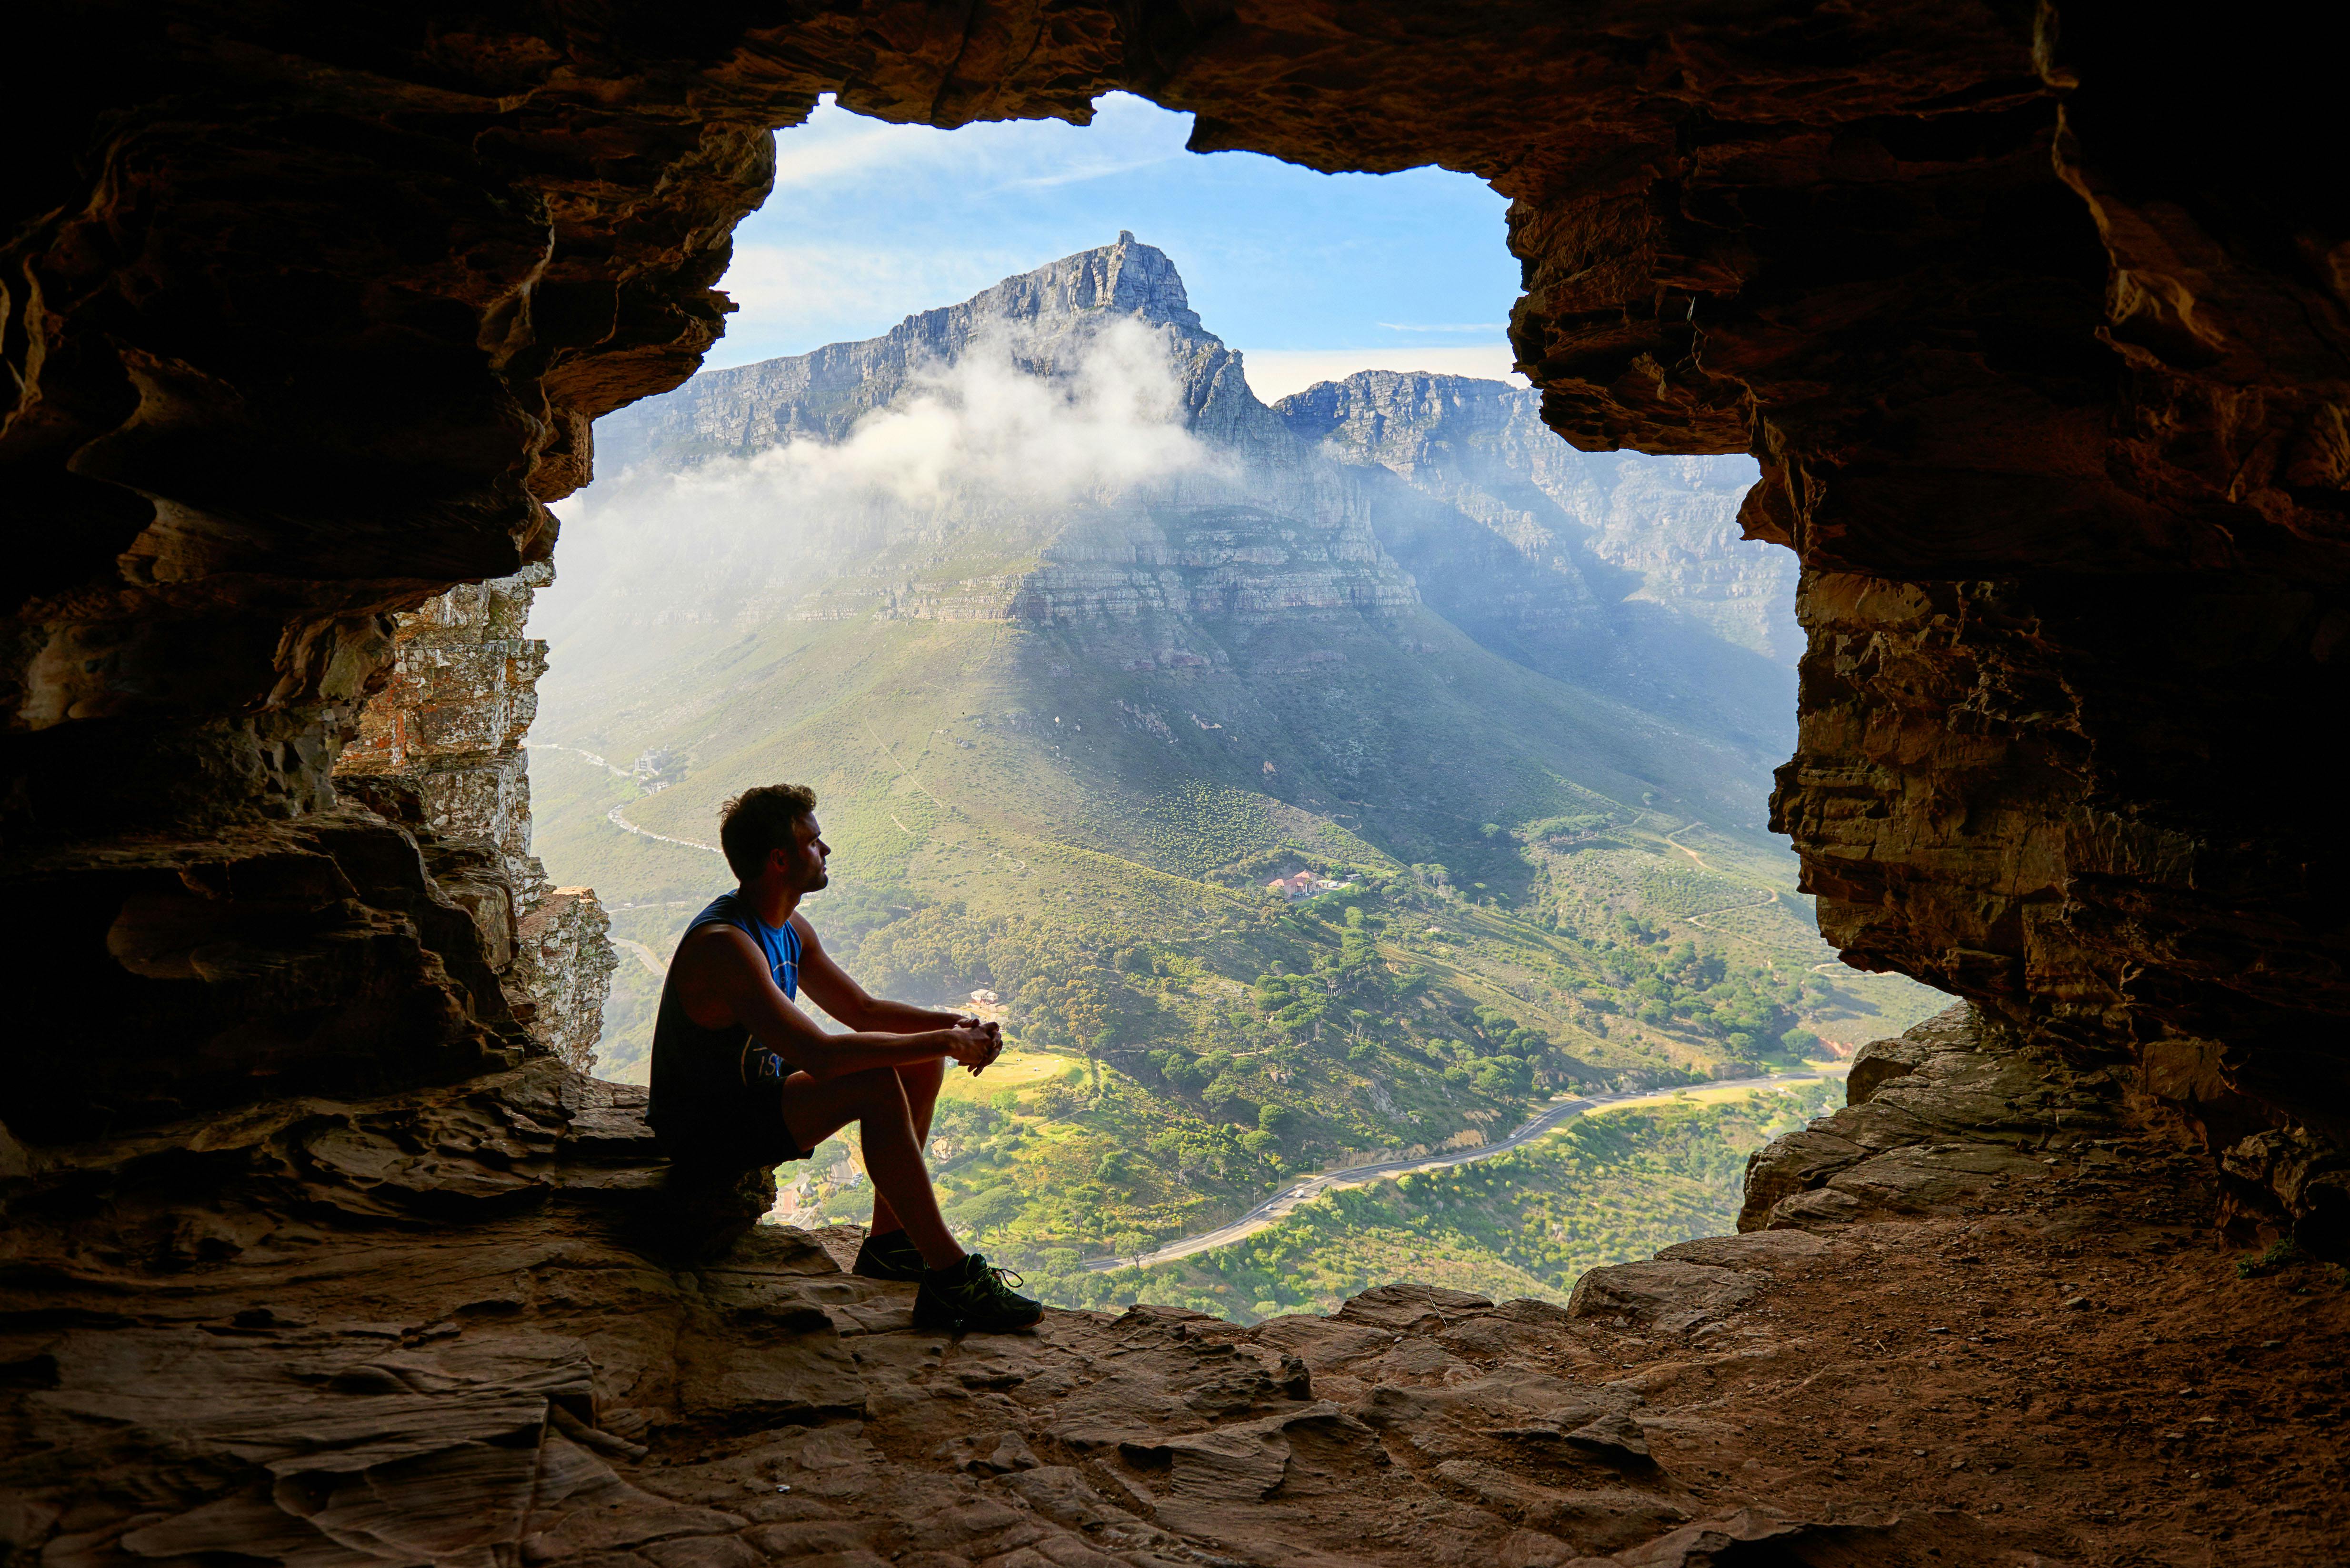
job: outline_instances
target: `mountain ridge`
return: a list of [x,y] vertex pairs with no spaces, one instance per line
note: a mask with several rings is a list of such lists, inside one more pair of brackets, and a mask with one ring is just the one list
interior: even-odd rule
[[1003,280],[962,302],[910,314],[885,334],[697,375],[671,393],[639,401],[597,422],[599,456],[624,468],[657,457],[691,463],[723,454],[743,455],[793,438],[837,441],[863,417],[885,406],[926,363],[951,363],[990,330],[1007,335],[1056,321],[1070,324],[1123,317],[1172,330],[1213,350],[1203,394],[1190,388],[1192,417],[1211,399],[1225,362],[1238,359],[1191,310],[1180,275],[1165,253],[1122,230],[1118,243],[1077,253]]
[[[1243,360],[1199,318],[1171,257],[1122,230],[1119,239],[1005,279],[959,304],[910,315],[885,335],[704,375],[602,421],[597,438],[610,460],[683,470],[808,443],[833,446],[980,347],[1003,354],[1016,373],[1066,382],[1100,337],[1125,322],[1147,331],[1164,351],[1184,430],[1249,472],[1241,493],[1206,475],[1178,473],[1120,515],[1067,514],[1020,580],[922,584],[918,575],[862,591],[889,613],[1101,623],[1358,609],[1394,615],[1416,598],[1502,657],[1725,738],[1765,768],[1793,744],[1793,561],[1742,541],[1735,514],[1752,465],[1743,459],[1644,460],[1576,452],[1541,424],[1536,395],[1496,381],[1425,372],[1361,371],[1266,404],[1247,387]],[[1259,514],[1268,510],[1317,525],[1271,538]],[[1218,659],[1215,651],[1161,636],[1165,652]],[[1179,509],[1211,525],[1168,528]],[[799,613],[856,613],[833,601]]]

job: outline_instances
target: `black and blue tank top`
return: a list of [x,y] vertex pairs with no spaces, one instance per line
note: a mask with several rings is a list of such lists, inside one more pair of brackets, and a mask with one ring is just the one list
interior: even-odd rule
[[[781,1126],[777,1099],[782,1079],[792,1070],[738,1023],[708,1029],[694,1023],[678,995],[673,970],[662,991],[651,1052],[649,1120],[663,1145],[676,1153],[751,1161],[803,1158]],[[801,937],[794,925],[767,926],[738,891],[720,895],[690,922],[680,940],[706,926],[724,923],[744,932],[765,958],[775,984],[787,998],[796,1000],[802,950]]]

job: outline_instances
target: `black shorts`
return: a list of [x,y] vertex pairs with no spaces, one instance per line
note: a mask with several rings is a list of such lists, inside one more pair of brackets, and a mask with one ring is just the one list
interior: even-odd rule
[[749,1169],[767,1168],[808,1158],[813,1151],[800,1148],[782,1119],[780,1084],[749,1085],[710,1104],[691,1108],[665,1105],[662,1124],[655,1131],[663,1152],[676,1164]]

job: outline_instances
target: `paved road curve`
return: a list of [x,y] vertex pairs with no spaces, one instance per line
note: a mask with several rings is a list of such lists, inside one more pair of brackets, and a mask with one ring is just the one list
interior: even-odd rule
[[[1458,1166],[1494,1158],[1540,1137],[1571,1118],[1596,1110],[1638,1103],[1670,1104],[1677,1090],[1607,1094],[1557,1102],[1500,1140],[1447,1154],[1366,1164],[1318,1174],[1274,1193],[1235,1220],[1216,1229],[1172,1241],[1149,1252],[1127,1257],[1088,1260],[1084,1267],[1095,1272],[1170,1262],[1236,1241],[1265,1229],[1315,1197],[1337,1188],[1361,1186],[1390,1175]],[[1803,1073],[1687,1085],[1690,1090],[1748,1089],[1820,1081],[1827,1075]]]

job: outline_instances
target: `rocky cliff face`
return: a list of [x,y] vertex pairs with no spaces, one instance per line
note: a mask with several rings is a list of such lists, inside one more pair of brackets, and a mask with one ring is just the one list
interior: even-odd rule
[[523,636],[534,594],[552,580],[552,568],[542,564],[507,579],[462,586],[393,620],[394,659],[384,685],[359,712],[355,734],[334,766],[341,788],[446,845],[443,854],[487,849],[494,873],[452,884],[490,938],[492,965],[500,974],[513,1014],[539,1044],[582,1072],[591,1067],[616,957],[606,936],[609,925],[592,888],[552,888],[539,862],[530,855],[529,785],[521,741],[536,710],[536,684],[546,670],[546,644]]
[[[706,375],[601,421],[602,452],[635,474],[695,473],[698,498],[748,484],[759,454],[852,451],[861,422],[948,395],[953,369],[983,362],[1073,393],[1118,327],[1143,328],[1149,363],[1121,363],[1122,374],[1170,379],[1161,420],[1196,442],[1182,461],[1138,482],[1104,477],[1074,496],[991,486],[983,453],[939,493],[879,493],[895,475],[880,475],[785,525],[806,547],[747,546],[743,530],[778,527],[771,512],[681,546],[699,520],[660,504],[659,554],[620,574],[635,591],[598,607],[598,620],[629,619],[684,598],[706,615],[1002,618],[1110,635],[1118,656],[1229,660],[1213,624],[1263,625],[1344,611],[1392,619],[1421,601],[1492,649],[1544,672],[1744,742],[1773,762],[1793,736],[1794,562],[1738,538],[1736,510],[1753,469],[1737,461],[1586,458],[1539,423],[1534,394],[1472,379],[1369,373],[1313,389],[1268,410],[1248,389],[1240,362],[1193,313],[1173,262],[1131,235],[997,285],[963,304],[911,317],[886,337]],[[1003,556],[1001,573],[941,577],[920,570],[926,558],[970,561]],[[705,562],[693,584],[640,589],[696,555]],[[837,486],[834,471],[811,461],[793,471]],[[799,597],[785,604],[764,587],[781,576]],[[1116,430],[1072,435],[1105,443],[1138,438]]]
[[[1020,473],[947,472],[936,493],[900,496],[888,472],[815,471],[832,485],[820,515],[793,520],[802,549],[743,551],[735,540],[714,536],[678,554],[723,560],[696,587],[715,614],[735,613],[765,579],[787,574],[803,594],[787,613],[824,618],[875,608],[919,618],[1025,619],[1180,649],[1191,619],[1248,622],[1335,610],[1390,617],[1416,602],[1410,582],[1381,547],[1356,483],[1299,443],[1248,389],[1238,358],[1201,324],[1169,257],[1128,235],[1005,281],[966,302],[910,317],[885,337],[698,377],[678,390],[612,415],[598,428],[607,458],[653,472],[697,469],[723,475],[726,462],[785,449],[839,448],[868,416],[926,398],[948,418],[983,426],[1000,381],[955,382],[957,370],[1033,380],[1076,404],[1066,438],[1106,449],[1182,432],[1160,459],[1125,465],[1111,452],[1057,483]],[[1045,449],[1062,431],[974,430],[978,461],[1041,466],[1079,455]],[[1002,558],[1009,570],[978,580],[920,570],[937,558]],[[1098,393],[1088,382],[1101,366],[1114,385]],[[1133,381],[1148,407],[1127,409]]]
[[1222,368],[1222,347],[1191,308],[1183,283],[1167,254],[1122,231],[1118,244],[1080,253],[1002,282],[967,301],[912,316],[885,336],[730,369],[702,372],[679,389],[610,414],[596,431],[602,460],[614,471],[650,461],[676,465],[718,455],[747,456],[799,438],[837,442],[863,418],[893,403],[920,373],[953,365],[976,345],[1001,345],[1023,369],[1045,373],[1079,346],[1088,330],[1110,320],[1131,319],[1166,329],[1187,368],[1186,405],[1195,420],[1214,398]]
[[1693,458],[1672,462],[1575,452],[1539,421],[1539,394],[1491,380],[1368,370],[1282,399],[1275,410],[1291,431],[1346,465],[1394,477],[1369,489],[1376,530],[1431,606],[1487,646],[1544,672],[1602,684],[1634,701],[1769,746],[1782,745],[1799,638],[1793,609],[1796,566],[1790,557],[1742,542],[1736,516],[1754,471],[1742,460]]
[[[2338,1142],[2340,1054],[2304,1044],[2331,1035],[2343,940],[2322,892],[2342,878],[2304,716],[2340,705],[2345,301],[2342,213],[2269,150],[2322,137],[2323,83],[2276,85],[2296,52],[2248,27],[2217,44],[2145,30],[2095,7],[1711,20],[1629,13],[1601,37],[1504,10],[1454,25],[1405,10],[1333,28],[1279,9],[1243,20],[988,5],[954,29],[911,5],[685,37],[648,14],[475,29],[300,30],[197,3],[170,12],[79,6],[41,49],[75,115],[28,121],[5,249],[7,493],[43,525],[10,607],[9,842],[84,846],[131,829],[200,836],[325,807],[334,751],[391,654],[388,619],[460,581],[508,576],[552,548],[546,504],[587,477],[590,421],[682,379],[719,325],[727,227],[765,191],[772,127],[832,92],[860,111],[936,124],[1027,113],[1084,118],[1098,91],[1130,87],[1199,115],[1194,146],[1261,150],[1323,169],[1473,169],[1508,192],[1528,290],[1512,330],[1548,424],[1586,447],[1757,455],[1746,528],[1794,548],[1817,587],[1805,737],[1781,811],[1856,953],[2141,1053],[2210,1062],[2179,1078],[2223,1145],[2245,1118]],[[2197,954],[2214,921],[2282,965]],[[1950,596],[2001,607],[1954,638]],[[267,244],[220,214],[268,211]],[[1915,656],[1912,690],[1872,677]]]

